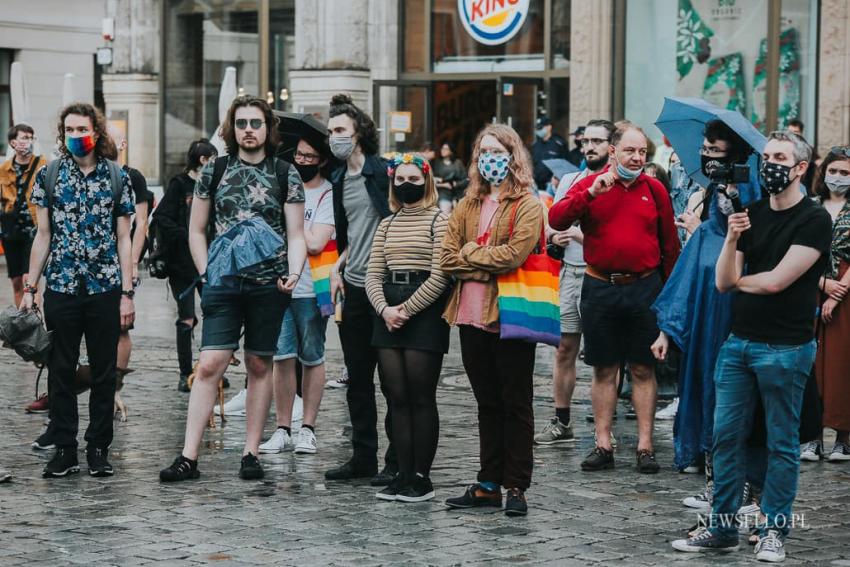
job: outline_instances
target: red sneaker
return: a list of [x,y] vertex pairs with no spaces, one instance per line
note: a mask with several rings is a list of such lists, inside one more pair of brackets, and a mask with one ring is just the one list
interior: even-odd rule
[[38,399],[26,406],[25,411],[28,413],[44,413],[48,412],[49,404],[48,394],[46,393],[41,395]]

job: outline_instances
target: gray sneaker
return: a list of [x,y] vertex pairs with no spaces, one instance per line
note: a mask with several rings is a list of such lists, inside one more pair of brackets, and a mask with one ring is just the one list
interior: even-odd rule
[[542,431],[534,436],[534,443],[541,445],[548,445],[571,442],[575,441],[574,433],[571,424],[571,422],[565,425],[561,423],[557,417],[553,417],[547,424]]
[[774,530],[768,530],[766,535],[761,537],[755,547],[754,551],[757,560],[767,562],[781,562],[785,560],[785,556],[784,543],[778,531]]
[[850,461],[850,446],[840,441],[836,441],[830,453],[826,458],[827,461],[832,462],[839,462]]
[[5,469],[1,466],[0,467],[0,483],[8,482],[12,478],[12,474],[10,473]]

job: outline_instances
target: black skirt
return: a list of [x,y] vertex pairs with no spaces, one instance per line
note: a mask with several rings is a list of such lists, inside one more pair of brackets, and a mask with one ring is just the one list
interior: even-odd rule
[[[375,313],[371,346],[378,348],[392,348],[413,349],[446,354],[449,349],[449,338],[450,330],[449,326],[442,318],[448,296],[448,290],[439,299],[424,310],[415,315],[399,330],[390,332],[382,318]],[[418,288],[420,284],[398,284],[384,283],[383,288],[385,298],[390,306],[396,306],[407,300]]]

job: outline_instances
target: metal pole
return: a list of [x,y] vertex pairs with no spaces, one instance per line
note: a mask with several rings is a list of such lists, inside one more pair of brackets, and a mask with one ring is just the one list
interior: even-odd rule
[[775,130],[778,126],[779,86],[780,44],[781,22],[781,0],[770,0],[768,4],[767,49],[767,77],[765,99],[765,126],[767,132]]
[[257,96],[264,99],[269,89],[269,53],[270,31],[270,0],[259,0],[258,13],[259,53],[258,62],[259,72],[258,91]]

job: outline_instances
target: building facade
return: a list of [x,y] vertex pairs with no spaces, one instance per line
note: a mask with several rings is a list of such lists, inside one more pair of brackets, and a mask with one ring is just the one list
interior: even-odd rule
[[[154,181],[164,181],[181,170],[190,141],[213,135],[220,121],[222,82],[229,67],[235,69],[234,91],[261,95],[280,110],[326,115],[329,97],[343,90],[372,113],[379,126],[382,149],[419,149],[427,142],[451,142],[464,158],[479,127],[494,120],[511,124],[529,144],[533,142],[535,118],[548,115],[562,137],[591,118],[629,119],[643,126],[657,143],[662,135],[652,126],[666,96],[695,96],[741,112],[766,132],[796,118],[806,123],[805,136],[822,151],[850,141],[850,4],[844,0],[215,0],[80,0],[71,15],[64,2],[50,0],[56,9],[29,13],[23,1],[7,0],[12,9],[0,14],[0,119],[9,122],[7,71],[10,61],[24,61],[37,131],[48,132],[61,103],[56,84],[68,70],[74,71],[80,99],[101,102],[112,121],[128,130],[128,160]],[[99,34],[103,17],[114,23],[114,38],[106,41]],[[111,64],[95,64],[95,50],[110,47]]]

